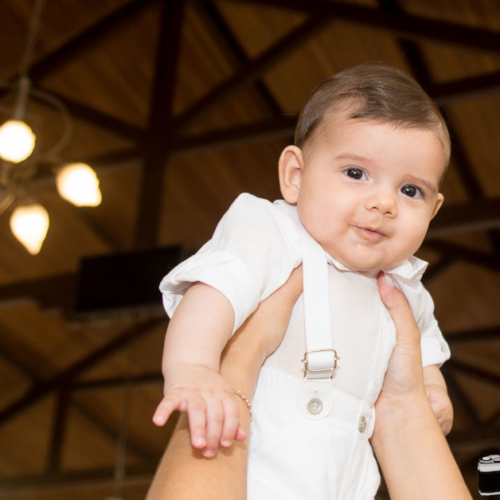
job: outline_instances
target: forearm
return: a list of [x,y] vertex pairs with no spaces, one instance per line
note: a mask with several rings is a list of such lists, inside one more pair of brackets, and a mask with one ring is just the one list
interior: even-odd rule
[[[203,498],[209,500],[242,500],[246,498],[246,481],[248,441],[236,442],[229,448],[222,448],[213,459],[205,459],[201,452],[192,448],[189,443],[189,435],[187,415],[182,413],[176,429],[169,443],[167,452],[159,466],[147,500],[160,500],[168,498],[184,499]],[[242,394],[251,399],[253,395],[260,367],[265,357],[265,351],[258,339],[263,334],[261,330],[252,331],[252,324],[246,325],[230,340],[221,364],[221,373],[234,389],[240,390]],[[237,398],[240,409],[240,424],[248,434],[250,424],[249,410],[243,400]],[[245,332],[256,340],[242,338]]]
[[166,372],[167,368],[181,363],[198,364],[207,366],[215,371],[219,371],[219,364],[221,353],[231,334],[234,322],[234,314],[231,304],[220,292],[209,286],[202,283],[195,283],[186,293],[170,321],[165,340],[163,363],[163,371]]
[[371,442],[376,456],[385,478],[392,500],[420,500],[424,499],[458,500],[471,498],[441,429],[424,394],[407,405],[401,405],[389,411],[384,411],[382,417],[378,419]]

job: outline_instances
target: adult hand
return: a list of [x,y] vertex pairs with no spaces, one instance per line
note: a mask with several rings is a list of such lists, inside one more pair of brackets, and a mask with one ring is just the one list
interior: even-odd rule
[[404,294],[393,285],[386,275],[382,273],[377,277],[380,296],[390,313],[396,328],[396,345],[393,351],[380,395],[376,403],[376,421],[371,443],[388,487],[391,500],[415,500],[430,499],[451,500],[471,500],[470,495],[427,398],[424,388],[420,344],[420,333]]

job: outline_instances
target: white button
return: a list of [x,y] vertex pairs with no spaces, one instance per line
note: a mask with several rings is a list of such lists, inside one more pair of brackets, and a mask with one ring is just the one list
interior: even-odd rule
[[320,399],[316,398],[312,398],[308,403],[307,406],[307,410],[308,410],[310,414],[315,415],[320,414],[323,408],[323,404]]
[[359,421],[358,429],[360,433],[364,433],[366,430],[367,425],[366,418],[363,416],[362,416]]

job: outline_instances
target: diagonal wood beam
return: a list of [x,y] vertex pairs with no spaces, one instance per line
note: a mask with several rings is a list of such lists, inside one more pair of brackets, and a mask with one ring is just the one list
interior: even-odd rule
[[[199,0],[192,2],[197,9],[204,21],[211,29],[212,34],[218,43],[219,47],[227,54],[230,60],[238,65],[246,65],[250,60],[241,44],[236,36],[227,24],[217,8],[211,0]],[[272,94],[263,80],[258,80],[254,82],[254,86],[263,103],[274,116],[281,116],[282,110],[280,106]]]
[[422,40],[428,40],[451,44],[492,53],[500,53],[500,35],[498,31],[476,28],[466,25],[432,19],[418,15],[388,13],[374,8],[340,2],[320,0],[232,0],[230,1],[272,6],[335,17],[335,19],[370,28],[388,31],[396,35],[411,39]]
[[111,115],[58,93],[51,90],[47,91],[40,89],[61,101],[66,107],[72,116],[89,123],[95,126],[129,140],[137,144],[141,143],[145,132],[143,128],[124,121]]
[[480,380],[494,385],[500,385],[500,375],[492,372],[481,367],[453,359],[449,359],[446,364],[448,369],[452,369],[452,370],[463,374]]
[[9,284],[0,286],[0,303],[16,302],[28,298],[34,299],[42,308],[51,309],[61,309],[64,311],[69,311],[77,280],[77,274],[66,273],[48,277]]
[[[101,468],[99,469],[93,469],[73,471],[36,475],[30,475],[11,477],[0,477],[0,494],[8,493],[23,492],[37,492],[62,488],[66,489],[71,487],[80,488],[88,487],[89,485],[110,484],[114,482],[114,469],[109,469]],[[125,467],[124,481],[128,484],[146,484],[150,483],[153,477],[156,467],[149,464],[145,465],[133,465]]]
[[[77,34],[73,37],[65,42],[63,46],[59,47],[36,62],[29,67],[29,72],[33,81],[38,82],[61,68],[64,64],[77,58],[83,51],[87,51],[99,46],[103,39],[107,38],[113,35],[115,30],[120,29],[127,21],[132,21],[145,10],[148,9],[153,2],[159,0],[133,0],[118,9],[108,14],[84,31]],[[16,74],[10,76],[10,80],[16,80],[20,75]]]
[[431,241],[425,241],[424,246],[429,249],[440,252],[441,254],[453,259],[463,260],[472,264],[484,267],[490,271],[499,272],[500,270],[500,256],[490,253],[483,252],[471,249],[449,242],[438,240],[433,240]]
[[490,426],[482,425],[458,432],[452,431],[448,437],[448,442],[453,453],[473,451],[478,451],[490,448],[498,448],[500,445],[500,428],[495,426]]
[[165,145],[165,139],[172,122],[176,80],[177,69],[180,52],[180,47],[182,32],[182,24],[185,6],[184,0],[163,0],[155,65],[155,72],[149,107],[148,131],[145,143],[145,153],[140,190],[139,208],[135,230],[135,245],[139,247],[156,246],[161,213],[162,196],[164,185],[165,164],[168,157],[168,149]]
[[49,379],[35,384],[26,394],[0,412],[0,427],[23,411],[27,410],[43,398],[64,386],[74,380],[83,373],[110,356],[122,349],[131,342],[150,334],[156,331],[158,326],[165,322],[165,320],[152,319],[144,321],[140,324],[129,329],[108,343],[86,356],[81,360],[55,375]]
[[45,468],[46,472],[57,472],[60,468],[66,433],[68,412],[70,405],[70,396],[69,385],[61,387],[57,395],[55,413],[52,422],[51,438],[50,439],[46,466]]
[[488,94],[500,92],[500,71],[495,72],[448,82],[427,86],[426,90],[432,98],[440,104],[444,105],[461,100],[480,97]]
[[197,154],[226,147],[231,147],[260,141],[264,141],[288,138],[293,136],[297,120],[297,116],[282,116],[254,123],[218,130],[196,135],[179,137],[172,140],[171,149],[172,156],[184,156],[193,154]]
[[489,341],[496,340],[500,340],[500,325],[494,327],[473,329],[446,333],[446,339],[449,344],[455,344],[471,342]]
[[[91,392],[114,389],[119,387],[123,387],[125,383],[123,377],[113,377],[104,379],[85,381],[75,383],[72,389],[75,392],[81,393],[86,392]],[[130,377],[126,383],[132,387],[139,387],[145,385],[157,384],[163,382],[163,376],[161,372],[156,372],[152,373],[147,373]]]
[[279,61],[283,60],[287,55],[310,39],[331,22],[332,15],[319,15],[312,17],[286,35],[257,58],[252,60],[233,75],[218,85],[206,95],[192,105],[179,117],[174,120],[173,131],[177,132],[184,131],[205,115],[244,87],[249,85],[262,76],[264,72],[270,69]]
[[426,239],[429,240],[459,232],[470,231],[482,231],[494,228],[500,227],[500,198],[491,198],[493,199],[476,200],[473,202],[466,202],[443,207],[430,224]]
[[423,283],[427,285],[430,282],[435,279],[450,267],[454,264],[454,259],[448,256],[442,256],[438,261],[430,265],[426,270],[424,274],[422,279]]

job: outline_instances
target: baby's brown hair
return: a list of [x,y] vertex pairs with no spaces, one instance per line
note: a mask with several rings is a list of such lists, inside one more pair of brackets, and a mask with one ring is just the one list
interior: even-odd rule
[[347,119],[375,120],[392,123],[396,126],[421,128],[437,131],[449,159],[451,145],[449,134],[444,118],[436,105],[415,80],[397,68],[381,63],[368,63],[356,66],[338,73],[321,83],[314,91],[300,113],[295,133],[295,145],[302,149],[329,116],[334,116],[336,112],[347,112]]

